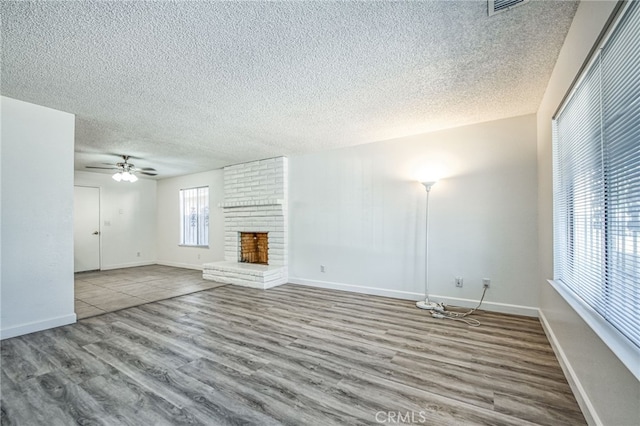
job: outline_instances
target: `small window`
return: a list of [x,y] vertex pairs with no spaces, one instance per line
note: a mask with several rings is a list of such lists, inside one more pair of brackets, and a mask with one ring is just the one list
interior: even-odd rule
[[180,226],[181,231],[180,240],[180,245],[193,246],[208,246],[209,228],[209,187],[198,187],[194,188],[184,189],[180,190],[180,213],[181,211]]

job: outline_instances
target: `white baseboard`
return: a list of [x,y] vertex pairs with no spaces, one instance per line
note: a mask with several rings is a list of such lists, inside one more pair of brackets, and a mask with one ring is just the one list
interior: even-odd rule
[[[518,315],[533,317],[537,317],[539,312],[538,308],[535,307],[486,301],[483,301],[480,309],[493,312]],[[478,305],[479,300],[457,298],[437,295],[431,295],[430,300],[437,302],[445,303],[447,305],[451,305],[469,308],[474,308]]]
[[27,334],[52,328],[58,327],[75,323],[77,320],[76,314],[74,313],[68,315],[52,318],[46,320],[33,322],[12,327],[6,328],[0,330],[0,340],[6,339]]
[[155,265],[157,263],[154,261],[145,261],[143,262],[137,262],[118,264],[104,266],[100,266],[102,271],[109,270],[126,268]]
[[118,264],[105,266],[100,269],[103,270],[109,270],[127,268],[143,266],[158,265],[168,266],[189,269],[202,271],[202,264],[189,264],[185,263],[175,262],[157,261],[159,262],[151,261],[146,261],[144,262],[135,262],[123,264]]
[[339,290],[373,295],[400,299],[409,300],[419,300],[423,298],[424,294],[387,289],[339,283],[323,281],[312,280],[290,277],[288,281],[290,283],[304,285],[321,288]]
[[589,425],[603,425],[597,413],[586,392],[572,367],[566,355],[563,350],[542,310],[540,310],[538,315],[544,331],[558,360],[561,367],[579,406]]
[[[419,293],[402,291],[390,289],[386,289],[333,282],[311,280],[293,277],[289,279],[289,283],[304,285],[321,288],[340,290],[373,295],[408,300],[418,301],[424,299],[424,293]],[[538,313],[538,308],[534,307],[484,301],[482,305],[481,309],[494,312],[513,314],[526,316],[537,317]],[[472,308],[477,306],[479,300],[464,299],[458,298],[435,295],[429,296],[432,301],[463,307]]]
[[190,264],[177,262],[165,261],[158,261],[157,264],[159,265],[175,267],[189,269],[202,271],[203,269],[203,264]]

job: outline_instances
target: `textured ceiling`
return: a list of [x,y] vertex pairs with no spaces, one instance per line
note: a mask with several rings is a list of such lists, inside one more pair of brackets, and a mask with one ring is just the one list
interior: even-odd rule
[[77,114],[75,169],[84,169],[84,165],[118,160],[108,153],[137,155],[136,166],[157,168],[160,178],[201,171],[250,160],[372,142],[461,125],[535,112],[577,7],[574,1],[535,1],[488,18],[486,1],[312,2],[84,2],[2,2],[2,95]]

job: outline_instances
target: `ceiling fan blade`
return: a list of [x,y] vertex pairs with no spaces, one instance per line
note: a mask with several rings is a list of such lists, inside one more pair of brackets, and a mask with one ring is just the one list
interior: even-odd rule
[[129,163],[129,160],[139,158],[134,156],[125,155],[121,154],[109,153],[109,155],[113,155],[122,158],[122,161],[116,163],[115,166],[110,163],[101,163],[99,164],[109,165],[112,167],[92,166],[85,166],[86,168],[95,169],[116,170],[120,172],[127,172],[150,176],[157,176],[156,169],[149,167],[139,168],[135,167],[133,163]]
[[107,155],[110,155],[118,157],[118,158],[123,160],[126,158],[127,160],[136,159],[141,159],[141,158],[136,156],[123,154],[119,153],[109,152],[111,153],[107,153]]

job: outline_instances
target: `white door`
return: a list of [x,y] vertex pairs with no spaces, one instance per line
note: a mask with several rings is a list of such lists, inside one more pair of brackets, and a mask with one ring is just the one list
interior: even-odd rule
[[80,272],[100,269],[100,217],[99,213],[100,207],[100,188],[90,187],[74,186],[74,272]]

